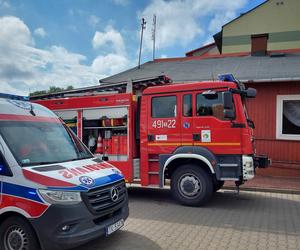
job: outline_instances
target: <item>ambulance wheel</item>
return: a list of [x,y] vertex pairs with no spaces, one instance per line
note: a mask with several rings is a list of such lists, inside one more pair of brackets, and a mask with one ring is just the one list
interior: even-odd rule
[[22,218],[17,216],[13,216],[6,219],[0,226],[0,249],[9,250],[38,250],[40,249],[38,241],[34,231],[30,224],[26,220]]
[[199,206],[203,205],[211,198],[213,191],[213,185],[211,176],[203,169],[197,166],[193,165],[184,165],[177,168],[171,177],[171,191],[174,198],[180,203],[184,205],[191,206]]

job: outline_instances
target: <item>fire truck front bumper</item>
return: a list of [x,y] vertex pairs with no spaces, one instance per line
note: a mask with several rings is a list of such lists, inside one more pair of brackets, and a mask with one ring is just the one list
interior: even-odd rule
[[254,159],[254,164],[255,168],[266,168],[272,164],[272,163],[271,159],[267,158],[269,157],[265,155],[258,155],[260,156],[255,156]]
[[81,202],[75,205],[51,205],[45,213],[40,217],[31,220],[31,223],[36,232],[43,250],[51,250],[68,249],[76,247],[86,243],[92,240],[106,235],[106,236],[122,227],[129,214],[128,201],[128,196],[126,193],[126,199],[118,209],[108,214],[99,216],[91,213],[87,208],[84,202]]

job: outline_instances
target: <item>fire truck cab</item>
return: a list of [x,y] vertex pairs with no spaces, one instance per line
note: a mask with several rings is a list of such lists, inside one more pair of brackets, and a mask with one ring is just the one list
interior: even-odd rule
[[235,181],[237,186],[254,177],[256,167],[268,167],[269,161],[266,156],[256,156],[255,152],[253,131],[254,124],[247,115],[246,104],[246,98],[254,98],[257,90],[251,88],[247,89],[230,75],[224,76],[220,81],[174,84],[159,84],[160,86],[147,87],[143,90],[141,95],[137,96],[130,93],[102,94],[86,95],[79,97],[68,97],[39,100],[37,102],[53,110],[63,119],[71,124],[79,136],[88,145],[91,137],[97,138],[97,143],[93,151],[117,167],[124,173],[127,183],[138,183],[144,186],[158,187],[162,188],[170,182],[172,194],[181,204],[195,206],[205,204],[216,190],[222,187],[225,180]]

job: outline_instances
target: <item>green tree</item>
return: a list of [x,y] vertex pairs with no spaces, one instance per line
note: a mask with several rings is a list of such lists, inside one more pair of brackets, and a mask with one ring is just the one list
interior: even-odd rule
[[54,86],[50,86],[48,90],[43,90],[31,92],[29,95],[31,96],[35,96],[39,95],[48,94],[54,93],[66,90],[71,90],[75,88],[71,85],[67,86],[66,88],[62,88]]

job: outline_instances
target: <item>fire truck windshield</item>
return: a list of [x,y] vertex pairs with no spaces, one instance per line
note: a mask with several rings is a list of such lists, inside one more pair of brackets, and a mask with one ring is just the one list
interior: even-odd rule
[[94,157],[92,155],[78,138],[72,134],[72,132],[61,123],[57,122],[40,122],[0,121],[0,134],[21,166],[28,166],[48,164],[71,161]]

